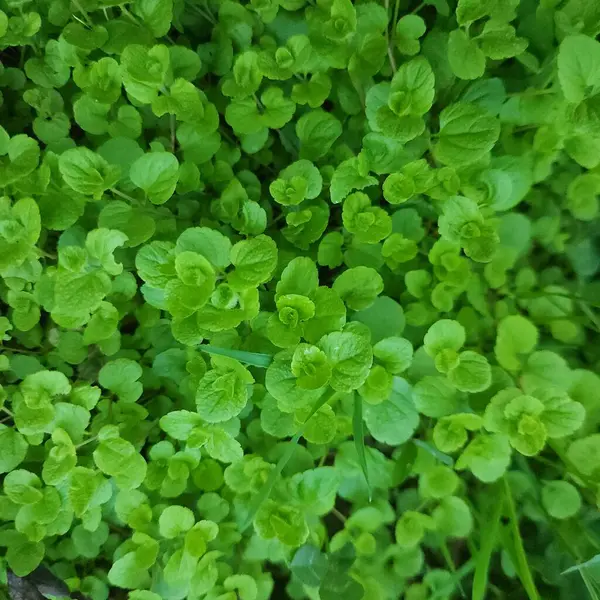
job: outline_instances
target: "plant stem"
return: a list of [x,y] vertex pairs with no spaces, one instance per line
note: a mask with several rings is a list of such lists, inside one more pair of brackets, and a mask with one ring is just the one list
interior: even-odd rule
[[93,22],[89,16],[87,12],[80,4],[78,0],[72,0],[73,3],[77,9],[82,15],[85,21],[88,26],[93,27]]
[[110,191],[114,194],[132,203],[138,205],[142,203],[137,199],[129,195],[122,192],[115,188],[110,188]]
[[427,3],[424,1],[422,1],[412,10],[410,14],[415,14],[419,12]]
[[199,7],[194,4],[188,4],[189,7],[193,9],[196,13],[197,14],[210,22],[214,25],[218,24],[217,23],[213,16],[210,14],[206,13]]
[[119,7],[121,10],[122,14],[126,15],[128,18],[138,25],[140,25],[140,23],[136,17],[126,8],[122,5]]
[[340,512],[339,510],[334,507],[333,509],[332,507],[332,514],[337,517],[340,521],[344,523],[347,521],[347,517]]
[[552,88],[545,88],[547,89],[542,89],[526,90],[522,92],[516,92],[507,94],[507,97],[511,98],[512,97],[527,97],[532,96],[532,97],[554,93],[556,91]]
[[99,436],[93,436],[91,437],[85,441],[78,444],[75,447],[76,450],[86,445],[95,441],[97,441],[98,437]]
[[391,41],[392,45],[393,45],[395,38],[395,34],[396,26],[398,21],[400,0],[395,0],[393,15],[393,17],[391,23]]
[[[389,29],[390,28],[386,27],[386,31],[387,51],[390,63],[393,73],[396,73],[397,67],[391,44]],[[390,4],[389,0],[385,0],[385,7],[386,13],[389,17],[389,12]]]
[[176,145],[176,118],[174,114],[170,114],[170,119],[171,149],[173,153],[175,153]]

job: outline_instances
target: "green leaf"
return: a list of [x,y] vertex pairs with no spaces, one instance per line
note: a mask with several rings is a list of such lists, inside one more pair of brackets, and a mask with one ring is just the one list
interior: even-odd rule
[[358,389],[366,380],[373,358],[371,346],[363,337],[351,332],[333,332],[322,337],[318,345],[328,358],[332,370],[330,384],[333,389],[340,392],[348,392]]
[[433,103],[435,92],[435,79],[433,71],[428,61],[424,58],[420,57],[402,64],[392,78],[388,105],[392,112],[399,116],[420,116],[425,114],[430,110]]
[[335,204],[342,202],[352,190],[356,189],[361,190],[376,184],[378,180],[367,173],[362,172],[360,163],[358,158],[350,158],[343,162],[336,168],[331,181],[330,191],[331,201]]
[[28,541],[24,535],[20,535],[14,542],[9,545],[6,555],[8,565],[14,574],[18,577],[24,577],[28,575],[38,567],[44,557],[45,551],[44,543]]
[[334,116],[321,110],[314,110],[303,115],[298,121],[296,125],[296,133],[300,141],[300,151],[301,157],[310,160],[315,160],[320,158],[326,154],[342,133],[342,125]]
[[120,400],[128,402],[134,402],[139,398],[143,391],[143,387],[141,383],[137,381],[142,375],[142,367],[131,359],[117,359],[106,364],[100,371],[98,378],[100,385],[110,390],[118,396]]
[[246,405],[248,398],[247,385],[253,383],[254,379],[248,370],[233,358],[213,356],[213,369],[209,370],[200,381],[196,393],[196,404],[198,412],[203,419],[210,423],[215,423],[225,421],[239,414]]
[[16,430],[0,424],[0,473],[9,473],[19,465],[25,458],[27,451],[28,445],[24,437]]
[[550,516],[556,519],[567,519],[572,517],[580,510],[582,503],[580,495],[576,487],[570,483],[565,481],[551,481],[543,485],[541,494],[542,504]]
[[306,389],[317,389],[322,387],[328,383],[332,374],[332,370],[325,353],[317,347],[306,344],[299,344],[294,351],[291,363],[291,371],[297,379],[295,384],[299,387]]
[[521,369],[521,360],[520,355],[526,355],[533,351],[538,342],[538,331],[535,325],[529,320],[519,315],[513,315],[504,318],[500,323],[498,327],[496,343],[494,350],[498,362],[506,369],[511,371],[515,371]]
[[314,546],[308,544],[299,548],[296,552],[290,564],[290,568],[293,574],[305,585],[312,587],[318,587],[323,580],[328,570],[328,563],[327,556],[323,554]]
[[524,38],[517,38],[515,28],[508,24],[493,20],[488,20],[485,25],[483,31],[479,37],[481,49],[486,56],[494,60],[502,60],[522,54],[526,49],[528,45],[528,41]]
[[592,38],[581,35],[570,35],[564,38],[560,45],[557,59],[558,69],[558,78],[564,95],[568,102],[579,103],[587,97],[597,94],[600,89],[600,43]]
[[373,268],[360,266],[345,271],[333,282],[333,289],[350,309],[357,310],[363,310],[372,304],[376,298],[383,290],[383,282],[380,275]]
[[501,477],[505,472],[509,464],[511,455],[510,446],[507,438],[499,434],[491,435],[478,434],[468,445],[459,458],[456,464],[456,468],[460,470],[467,468],[480,480],[487,483],[495,481]]
[[81,147],[68,150],[61,155],[59,161],[59,170],[67,185],[77,192],[99,199],[105,191],[116,183],[120,176],[120,170],[116,167],[112,166],[97,154],[87,148]]
[[42,484],[39,478],[34,474],[28,471],[21,469],[17,469],[7,474],[3,483],[4,493],[14,502],[18,504],[34,504],[42,499],[43,495],[41,491]]
[[147,465],[144,459],[130,442],[119,437],[113,426],[106,426],[99,432],[100,442],[93,454],[95,464],[102,472],[115,478],[118,487],[122,489],[134,489],[140,486],[146,475]]
[[407,441],[415,431],[419,423],[419,416],[412,399],[410,386],[402,378],[394,378],[391,393],[387,399],[377,404],[366,403],[364,409],[364,418],[368,429],[371,434],[378,442],[393,445],[400,445]]
[[567,451],[567,456],[569,460],[583,475],[594,476],[600,467],[600,434],[592,434],[574,441],[569,447]]
[[138,187],[144,191],[148,199],[154,204],[162,204],[171,198],[176,188],[179,172],[179,162],[175,156],[166,152],[154,152],[140,157],[131,165],[130,174],[131,181]]
[[277,263],[277,248],[275,243],[269,236],[260,235],[255,238],[241,241],[234,245],[231,251],[230,258],[235,269],[228,277],[230,285],[237,290],[242,290],[250,287],[254,287],[270,279]]
[[479,47],[476,41],[472,39],[461,29],[457,29],[450,33],[448,44],[448,59],[453,72],[458,78],[466,80],[474,80],[479,78],[485,73],[486,60],[486,56]]
[[437,418],[452,414],[457,411],[459,401],[454,387],[447,378],[439,376],[430,376],[428,375],[420,379],[415,385],[413,391],[413,396],[416,407],[418,411],[427,416]]
[[170,505],[161,514],[159,518],[159,529],[161,536],[168,539],[172,539],[189,530],[193,527],[195,520],[193,512],[188,508],[176,505]]
[[458,355],[459,361],[458,366],[448,373],[448,377],[451,383],[460,391],[472,393],[482,392],[490,386],[492,381],[492,374],[491,367],[486,358],[480,354],[470,351],[465,351]]
[[276,287],[276,298],[288,294],[294,294],[308,297],[312,297],[316,291],[319,283],[317,267],[311,259],[304,257],[296,257],[289,262],[281,274],[280,279]]
[[421,541],[425,535],[427,530],[435,529],[435,524],[430,516],[414,511],[409,510],[404,512],[396,524],[395,529],[395,536],[397,544],[404,548],[411,548],[417,546]]
[[382,362],[387,371],[395,375],[399,375],[409,367],[412,361],[413,355],[413,347],[409,340],[401,337],[387,337],[377,342],[373,347],[373,352],[375,359]]
[[173,9],[172,0],[142,0],[135,5],[136,12],[152,32],[155,37],[161,37],[167,34],[171,26],[172,14]]
[[458,166],[474,162],[481,158],[493,148],[500,136],[500,127],[498,121],[484,109],[476,105],[467,103],[459,103],[448,106],[440,114],[440,129],[438,142],[434,148],[435,156],[445,165]]
[[420,49],[420,44],[418,40],[426,33],[426,25],[424,20],[417,15],[411,15],[402,16],[397,22],[395,28],[395,44],[401,53],[412,56],[418,53]]
[[368,196],[360,191],[347,196],[344,202],[342,216],[344,226],[349,232],[354,234],[356,240],[363,243],[376,243],[389,236],[392,229],[392,223],[391,219],[385,210],[379,207],[373,207]]
[[442,499],[431,515],[435,524],[436,531],[445,536],[455,538],[467,538],[471,532],[473,525],[473,519],[468,504],[463,500],[455,496],[447,496]]

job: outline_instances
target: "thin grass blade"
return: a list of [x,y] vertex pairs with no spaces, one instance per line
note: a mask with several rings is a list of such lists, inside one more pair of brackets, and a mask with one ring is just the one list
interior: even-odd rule
[[205,352],[209,354],[223,356],[232,358],[246,364],[262,368],[267,368],[271,363],[273,359],[272,355],[267,354],[250,352],[214,346],[208,344],[204,344],[199,347],[201,351]]
[[368,472],[367,457],[364,440],[364,432],[363,409],[362,398],[357,394],[355,394],[354,401],[353,424],[353,433],[355,446],[359,463],[363,472],[365,480],[367,485],[369,501],[370,502],[372,498],[372,492],[370,484]]
[[472,593],[472,600],[485,600],[487,587],[489,576],[489,571],[492,554],[499,537],[500,520],[504,501],[504,495],[499,485],[496,485],[491,491],[491,496],[496,498],[491,514],[481,523],[482,531],[479,550],[476,559]]
[[313,406],[309,415],[299,430],[290,441],[290,444],[283,455],[280,458],[275,467],[271,472],[267,480],[251,504],[249,512],[241,526],[241,531],[247,529],[254,519],[261,506],[268,498],[277,480],[294,453],[299,440],[303,433],[306,424],[323,405],[332,400],[336,393],[329,395],[325,395],[317,400]]
[[510,524],[510,528],[512,535],[512,539],[516,562],[515,566],[520,580],[527,595],[530,600],[540,600],[540,596],[537,590],[528,562],[519,528],[515,505],[507,478],[504,476],[504,483],[505,495],[509,512]]

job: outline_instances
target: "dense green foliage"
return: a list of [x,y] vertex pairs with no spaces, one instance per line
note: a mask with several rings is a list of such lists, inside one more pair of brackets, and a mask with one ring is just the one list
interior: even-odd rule
[[317,600],[575,599],[598,596],[600,448],[600,283],[600,41],[600,3],[590,0],[304,0],[0,0],[0,188],[0,331],[0,574],[25,578],[42,563],[75,592],[93,600],[265,600],[271,597]]

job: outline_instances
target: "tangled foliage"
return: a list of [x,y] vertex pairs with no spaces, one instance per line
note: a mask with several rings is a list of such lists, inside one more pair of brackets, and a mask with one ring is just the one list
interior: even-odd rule
[[20,581],[34,589],[47,568],[78,598],[142,600],[261,600],[273,597],[318,600],[441,600],[453,598],[597,598],[600,524],[596,510],[600,480],[600,317],[597,313],[600,221],[600,4],[591,0],[384,0],[75,0],[2,0],[0,14],[2,117],[0,131],[1,420],[0,427],[0,565],[10,587]]

